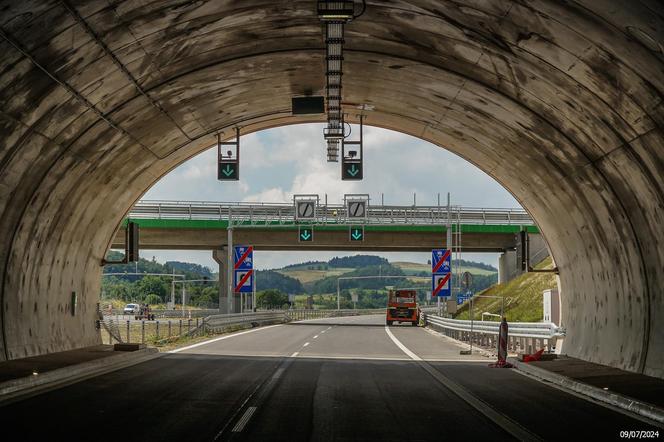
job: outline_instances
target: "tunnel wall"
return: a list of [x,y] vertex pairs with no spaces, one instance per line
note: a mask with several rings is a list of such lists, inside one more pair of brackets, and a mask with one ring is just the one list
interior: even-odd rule
[[[664,331],[657,319],[664,316],[664,132],[663,7],[655,1],[394,1],[389,3],[368,1],[367,13],[347,26],[344,68],[344,105],[350,121],[356,121],[359,104],[370,104],[374,110],[365,112],[365,123],[408,133],[453,151],[480,167],[512,192],[537,221],[560,270],[563,324],[568,329],[563,351],[579,358],[664,378]],[[38,1],[0,2],[0,72],[0,263],[2,359],[12,359],[99,343],[94,323],[103,257],[124,214],[149,187],[172,168],[213,143],[218,130],[228,137],[237,124],[244,134],[269,127],[322,119],[290,116],[290,97],[311,92],[323,94],[323,42],[312,1],[173,2]],[[67,307],[73,291],[79,296],[79,311],[72,317]]]

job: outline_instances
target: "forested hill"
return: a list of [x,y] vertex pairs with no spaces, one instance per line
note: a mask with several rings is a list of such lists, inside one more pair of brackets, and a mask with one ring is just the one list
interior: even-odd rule
[[[104,266],[103,273],[149,273],[172,274],[173,272],[186,275],[186,279],[214,279],[214,273],[207,267],[192,263],[176,261],[169,261],[163,264],[156,262],[153,256],[152,261],[141,257],[137,263],[121,264],[108,264]],[[120,252],[110,251],[105,259],[112,261],[118,261],[122,259],[124,255]],[[138,278],[135,276],[121,277],[132,281]]]

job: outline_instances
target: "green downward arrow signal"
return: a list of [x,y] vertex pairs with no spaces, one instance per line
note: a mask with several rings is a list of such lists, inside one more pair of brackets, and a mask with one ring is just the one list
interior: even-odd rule
[[311,236],[310,232],[308,230],[304,230],[300,235],[303,240],[308,241]]
[[360,230],[353,230],[352,235],[351,235],[354,240],[358,240],[361,239],[362,235],[362,234]]
[[358,168],[357,169],[355,164],[352,164],[351,168],[347,170],[348,174],[353,177],[354,177],[359,173],[359,169]]
[[234,170],[235,169],[231,168],[230,164],[227,164],[223,170],[222,168],[222,173],[227,177],[231,176],[234,172]]

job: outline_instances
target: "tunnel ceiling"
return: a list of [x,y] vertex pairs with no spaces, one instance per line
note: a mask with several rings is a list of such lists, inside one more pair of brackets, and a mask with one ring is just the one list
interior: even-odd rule
[[[368,1],[365,14],[346,26],[343,102],[349,119],[355,121],[366,103],[366,123],[408,133],[452,150],[483,169],[510,190],[538,221],[561,271],[568,354],[664,378],[664,329],[655,326],[655,317],[664,316],[663,179],[664,7],[657,0],[517,1],[392,1]],[[0,1],[0,134],[0,211],[2,314],[2,357],[9,359],[98,342],[92,323],[99,290],[99,264],[124,213],[159,177],[214,142],[217,131],[229,136],[236,125],[244,134],[264,128],[323,119],[290,115],[291,96],[324,93],[324,41],[313,1],[65,1]],[[83,297],[80,317],[65,314],[72,291]],[[310,153],[325,161],[325,151]]]

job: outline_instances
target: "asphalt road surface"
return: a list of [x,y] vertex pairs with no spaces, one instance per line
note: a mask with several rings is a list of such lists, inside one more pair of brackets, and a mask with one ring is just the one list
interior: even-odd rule
[[383,315],[316,320],[254,329],[220,337],[206,343],[195,345],[141,364],[81,382],[0,408],[0,423],[5,434],[15,434],[11,440],[111,440],[208,441],[217,440],[270,441],[408,441],[479,440],[620,440],[620,431],[657,429],[651,425],[533,380],[510,369],[489,369],[489,360],[481,355],[459,356],[463,346],[437,333],[407,325],[385,328]]

